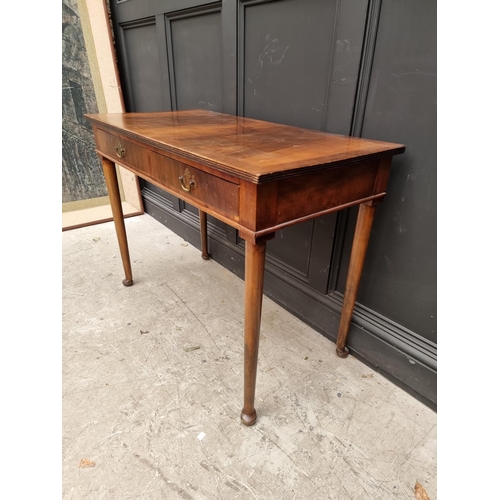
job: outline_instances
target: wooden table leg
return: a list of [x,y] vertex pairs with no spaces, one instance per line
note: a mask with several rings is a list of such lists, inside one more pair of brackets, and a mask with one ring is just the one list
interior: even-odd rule
[[102,162],[105,179],[107,187],[117,236],[123,265],[125,273],[125,278],[122,282],[124,286],[129,286],[133,285],[133,281],[127,239],[121,202],[115,164],[106,158],[101,158]]
[[249,426],[254,424],[257,417],[254,405],[260,331],[264,275],[266,244],[266,240],[256,242],[246,241],[245,248],[245,320],[244,343],[244,406],[241,413],[241,420],[243,424]]
[[360,204],[353,242],[343,303],[337,340],[336,348],[336,352],[339,357],[347,357],[349,353],[348,349],[345,345],[350,325],[361,276],[375,211],[375,205]]
[[207,214],[201,210],[199,210],[200,224],[201,243],[202,257],[205,260],[209,260],[210,256],[208,252],[208,248],[207,225]]

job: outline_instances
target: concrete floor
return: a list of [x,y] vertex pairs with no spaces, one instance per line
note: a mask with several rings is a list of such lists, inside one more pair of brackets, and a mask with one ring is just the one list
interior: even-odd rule
[[[334,344],[264,297],[256,401],[258,421],[252,428],[240,424],[243,378],[243,304],[244,282],[213,261],[202,261],[200,252],[146,214],[126,220],[135,284],[127,289],[121,283],[123,272],[113,224],[109,223],[63,232],[63,363],[62,482],[64,499],[317,499],[415,499],[414,488],[418,480],[432,500],[436,500],[436,414],[352,356],[344,360],[336,357]],[[94,466],[83,467],[86,459]]]

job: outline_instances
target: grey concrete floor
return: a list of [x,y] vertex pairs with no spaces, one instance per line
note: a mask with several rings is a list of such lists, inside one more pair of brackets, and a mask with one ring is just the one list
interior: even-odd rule
[[[112,222],[64,232],[63,241],[63,352],[62,486],[64,499],[415,499],[414,488],[418,480],[432,500],[436,500],[436,413],[351,356],[344,361],[336,356],[334,344],[268,299],[264,297],[256,399],[258,422],[251,428],[240,424],[243,378],[243,304],[244,282],[213,261],[202,261],[199,251],[146,214],[126,220],[135,284],[127,288],[122,285],[123,271]],[[85,460],[94,466],[83,467]]]

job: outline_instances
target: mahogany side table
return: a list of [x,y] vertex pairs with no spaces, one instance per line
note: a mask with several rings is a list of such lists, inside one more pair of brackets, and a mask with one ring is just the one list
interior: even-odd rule
[[124,286],[133,285],[131,265],[115,166],[115,162],[141,177],[200,209],[202,257],[208,258],[206,213],[237,229],[245,242],[244,400],[241,419],[245,425],[253,425],[257,417],[254,404],[261,317],[266,241],[274,237],[276,230],[354,205],[360,205],[351,254],[335,352],[345,358],[349,352],[345,346],[376,206],[385,196],[392,156],[405,152],[404,145],[337,135],[203,110],[173,112],[144,113],[94,114],[84,115],[92,124],[98,154],[102,161],[125,275]]

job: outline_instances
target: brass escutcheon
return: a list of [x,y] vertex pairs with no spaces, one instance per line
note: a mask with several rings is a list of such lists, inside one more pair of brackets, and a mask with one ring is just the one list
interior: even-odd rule
[[114,148],[118,157],[120,158],[124,158],[126,154],[126,150],[120,141],[116,147]]
[[[181,188],[186,192],[188,192],[196,188],[196,183],[194,179],[194,175],[191,174],[188,168],[186,168],[184,172],[184,175],[179,177]],[[186,181],[188,181],[188,183],[186,186]]]

